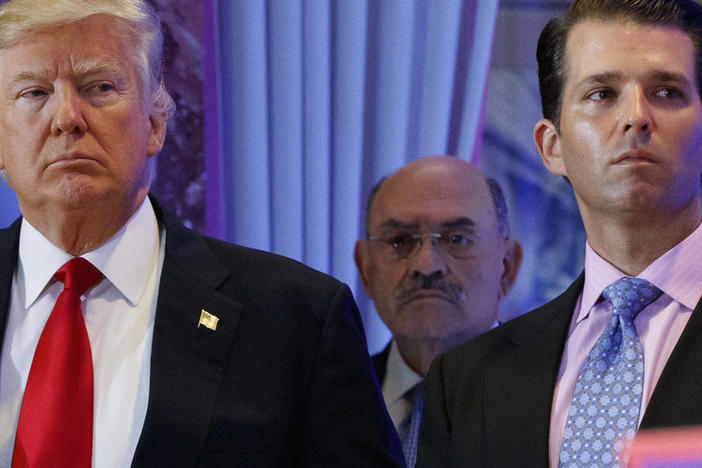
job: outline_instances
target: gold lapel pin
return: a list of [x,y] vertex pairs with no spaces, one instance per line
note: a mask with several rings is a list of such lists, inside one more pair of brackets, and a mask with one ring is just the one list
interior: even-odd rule
[[211,330],[215,331],[217,327],[219,319],[218,317],[207,312],[206,310],[202,309],[198,324],[198,329],[201,325]]

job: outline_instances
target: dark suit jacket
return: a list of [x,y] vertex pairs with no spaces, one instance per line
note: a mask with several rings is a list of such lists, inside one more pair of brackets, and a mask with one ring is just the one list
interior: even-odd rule
[[[583,274],[562,295],[536,310],[508,322],[438,358],[434,363],[426,380],[424,410],[420,433],[418,467],[498,467],[541,468],[548,467],[548,442],[551,406],[556,379],[574,307],[583,286]],[[642,420],[641,428],[702,424],[702,301],[697,306],[671,355],[655,388]]]
[[[368,355],[360,318],[348,288],[340,282],[288,259],[211,239],[188,230],[154,203],[157,217],[166,227],[166,251],[159,288],[152,347],[149,401],[144,425],[132,467],[392,467],[402,465],[401,449],[384,406]],[[0,232],[0,336],[4,336],[13,273],[17,260],[20,220]],[[202,309],[220,318],[216,331],[197,326]]]
[[372,361],[376,374],[379,383],[382,387],[383,380],[386,372],[387,364],[388,359],[392,341],[380,352],[372,356]]

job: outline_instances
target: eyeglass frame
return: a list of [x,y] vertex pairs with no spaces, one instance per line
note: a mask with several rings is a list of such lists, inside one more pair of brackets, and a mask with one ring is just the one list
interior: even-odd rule
[[[381,242],[391,247],[396,254],[393,260],[403,260],[410,259],[417,255],[422,248],[425,237],[432,237],[432,246],[437,246],[438,250],[451,257],[457,259],[464,259],[470,256],[468,252],[464,255],[457,256],[449,251],[447,247],[440,247],[449,245],[448,241],[441,243],[436,243],[434,239],[444,239],[459,232],[454,230],[445,233],[429,232],[406,234],[415,242],[413,248],[408,254],[403,256],[398,253],[398,248],[394,246],[392,240],[400,236],[385,237],[377,236],[369,236],[366,240],[370,241]],[[467,235],[463,237],[469,241],[466,245],[469,247],[475,243],[469,239]]]

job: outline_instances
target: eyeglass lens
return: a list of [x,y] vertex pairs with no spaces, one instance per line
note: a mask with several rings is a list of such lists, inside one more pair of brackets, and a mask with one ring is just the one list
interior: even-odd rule
[[403,234],[392,237],[388,241],[398,259],[413,257],[420,249],[426,237],[428,237],[434,246],[443,252],[455,258],[461,258],[467,256],[472,243],[465,233],[455,232],[447,233]]

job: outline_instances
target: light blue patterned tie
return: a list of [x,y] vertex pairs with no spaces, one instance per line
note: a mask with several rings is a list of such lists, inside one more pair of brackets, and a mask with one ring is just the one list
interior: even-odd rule
[[407,392],[405,397],[409,399],[412,405],[410,413],[404,418],[400,424],[398,432],[401,441],[407,468],[414,468],[416,463],[416,456],[419,430],[423,405],[423,383],[419,383]]
[[618,453],[622,446],[622,438],[632,437],[637,427],[643,386],[644,363],[642,347],[633,324],[635,315],[661,295],[661,291],[644,279],[624,277],[603,289],[602,296],[612,304],[613,314],[608,325],[588,355],[577,380],[563,436],[559,468],[595,468],[618,467]]

